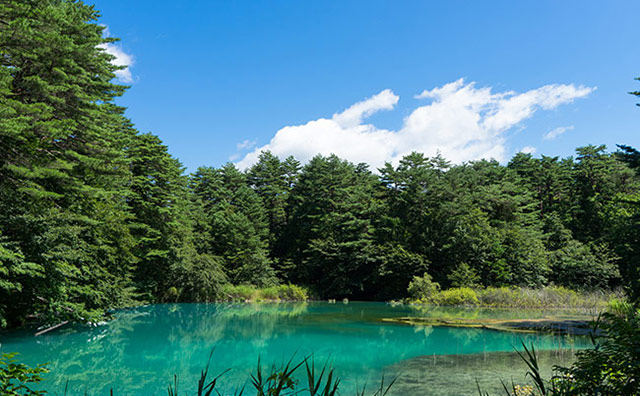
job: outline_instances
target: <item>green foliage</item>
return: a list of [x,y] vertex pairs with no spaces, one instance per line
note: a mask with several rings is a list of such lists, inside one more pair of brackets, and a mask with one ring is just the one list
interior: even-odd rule
[[45,391],[35,390],[31,389],[32,384],[36,384],[43,380],[42,375],[49,371],[44,364],[39,365],[33,368],[21,363],[18,363],[15,358],[17,353],[4,353],[0,355],[0,395],[7,396],[35,396],[47,394]]
[[219,169],[207,168],[199,168],[191,182],[193,192],[204,206],[204,212],[208,220],[208,237],[203,248],[206,253],[223,258],[225,274],[233,284],[245,283],[266,286],[275,283],[275,277],[268,251],[268,225],[265,210],[260,196],[247,185],[246,176],[230,163]]
[[287,285],[282,285],[265,288],[259,291],[259,295],[265,300],[286,301],[305,301],[309,298],[307,290],[301,287],[296,285],[289,284]]
[[479,301],[475,291],[473,289],[466,287],[462,287],[458,288],[454,288],[445,290],[440,292],[435,296],[434,300],[438,305],[453,306],[461,306],[470,305],[474,306],[479,304]]
[[101,46],[113,40],[102,38],[103,26],[96,24],[97,13],[92,7],[74,1],[5,1],[0,6],[0,47],[3,53],[0,70],[0,153],[0,229],[9,244],[34,270],[21,275],[20,290],[13,293],[5,314],[16,326],[29,314],[47,323],[65,319],[94,318],[100,310],[125,305],[131,302],[134,293],[130,283],[134,242],[129,233],[125,194],[128,176],[127,163],[123,149],[130,134],[122,109],[113,104],[113,99],[124,92],[125,87],[110,82],[118,68],[110,63],[112,58]]
[[619,299],[622,294],[614,292],[593,291],[589,292],[572,290],[558,286],[549,286],[535,289],[520,287],[498,287],[476,288],[460,287],[441,290],[434,286],[434,282],[425,282],[425,279],[416,277],[410,286],[408,302],[412,303],[436,305],[457,305],[462,306],[469,305],[500,308],[569,308],[586,309],[590,311],[605,309]]
[[[625,287],[632,301],[636,303],[640,303],[640,195],[637,189],[633,192],[629,192],[621,194],[619,199],[623,204],[622,208],[614,213],[614,218],[617,220],[613,228],[612,239],[616,241],[613,248],[620,257],[620,270],[622,277],[625,281]],[[640,175],[640,152],[633,148],[628,146],[621,145],[617,157],[635,171],[636,175]]]
[[574,240],[569,240],[565,246],[550,253],[551,267],[553,271],[551,278],[556,284],[575,289],[604,289],[608,288],[612,281],[619,278],[618,268],[614,265],[612,260],[603,249],[593,248]]
[[422,277],[414,276],[408,287],[408,292],[412,299],[428,303],[436,303],[438,294],[440,289],[440,285],[436,282],[434,282],[429,274],[425,272]]
[[[595,323],[594,330],[602,330],[601,335],[593,336],[594,348],[581,350],[576,353],[577,358],[574,364],[569,367],[555,367],[553,376],[549,381],[541,376],[537,356],[534,346],[528,347],[523,344],[524,352],[519,353],[529,370],[527,374],[533,381],[535,392],[532,388],[526,394],[518,391],[525,388],[512,385],[511,389],[503,383],[507,396],[533,395],[538,396],[635,396],[640,395],[640,388],[638,381],[640,373],[640,313],[633,308],[621,314],[606,313]],[[481,395],[487,394],[480,390]]]
[[365,294],[371,281],[374,245],[373,225],[375,208],[374,197],[375,178],[364,165],[356,166],[333,155],[329,157],[316,156],[304,167],[297,182],[292,191],[293,212],[290,235],[293,239],[288,253],[297,265],[294,271],[296,282],[314,286],[315,291],[322,297],[335,297],[356,296]]
[[268,301],[272,302],[279,301],[305,301],[309,299],[309,294],[308,290],[300,286],[290,284],[274,286],[263,288],[259,288],[249,285],[233,285],[227,284],[222,287],[218,296],[218,300],[229,301],[249,301],[253,302]]
[[476,271],[470,267],[466,262],[462,262],[449,274],[448,279],[452,287],[468,287],[470,288],[479,285],[480,278]]
[[554,379],[552,391],[559,395],[624,395],[635,396],[640,395],[640,339],[640,312],[631,309],[623,315],[605,313],[600,324],[603,334],[594,339],[594,348],[578,352],[576,364],[568,368],[562,368],[558,370],[560,375]]

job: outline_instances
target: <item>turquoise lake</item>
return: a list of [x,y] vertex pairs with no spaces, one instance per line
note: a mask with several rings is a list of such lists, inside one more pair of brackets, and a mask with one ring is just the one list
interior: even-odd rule
[[180,382],[180,394],[193,394],[201,370],[205,365],[211,350],[215,347],[210,370],[214,375],[230,367],[231,370],[221,378],[219,390],[226,394],[243,385],[256,366],[259,357],[264,365],[281,364],[294,355],[297,361],[312,353],[317,366],[329,360],[342,380],[341,395],[355,394],[356,387],[372,389],[382,376],[401,375],[392,393],[447,395],[475,394],[476,379],[493,391],[501,388],[496,373],[509,382],[513,377],[524,383],[524,365],[513,352],[523,342],[537,346],[545,365],[570,362],[573,350],[590,346],[588,338],[506,332],[472,328],[410,326],[386,322],[381,319],[407,316],[531,318],[545,314],[541,312],[504,310],[422,309],[378,303],[355,302],[334,304],[316,302],[310,303],[250,304],[162,304],[122,310],[115,313],[116,319],[98,327],[80,326],[69,327],[37,337],[25,330],[0,334],[0,352],[19,352],[21,361],[32,364],[48,362],[51,370],[41,388],[61,395],[68,382],[68,394],[108,395],[112,387],[115,395],[166,395],[166,389],[176,374]]

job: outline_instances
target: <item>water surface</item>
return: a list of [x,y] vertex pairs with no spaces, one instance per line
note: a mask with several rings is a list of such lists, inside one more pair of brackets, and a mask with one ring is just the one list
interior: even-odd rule
[[[259,356],[263,363],[282,363],[294,355],[301,358],[313,353],[318,364],[329,359],[343,380],[342,394],[351,394],[356,385],[373,384],[383,374],[404,373],[398,389],[411,388],[416,393],[427,394],[433,382],[448,383],[461,375],[481,377],[484,368],[516,365],[509,354],[492,354],[492,352],[512,352],[522,341],[535,344],[538,349],[549,351],[549,365],[566,360],[569,355],[559,352],[589,346],[586,338],[533,334],[526,334],[467,328],[411,326],[384,322],[380,319],[405,316],[494,317],[540,317],[546,313],[503,310],[417,309],[380,303],[352,303],[346,304],[311,303],[271,304],[162,304],[117,311],[115,320],[98,327],[75,326],[38,337],[26,331],[4,333],[0,337],[0,352],[20,352],[22,361],[31,364],[48,362],[51,370],[43,386],[51,392],[62,393],[67,381],[71,394],[107,395],[110,387],[119,395],[164,395],[175,373],[180,381],[181,394],[192,391],[211,351],[215,347],[211,367],[213,374],[232,367],[222,380],[221,390],[231,392],[234,387],[241,386],[255,368]],[[444,386],[436,394],[462,394]],[[427,368],[438,364],[438,369]]]

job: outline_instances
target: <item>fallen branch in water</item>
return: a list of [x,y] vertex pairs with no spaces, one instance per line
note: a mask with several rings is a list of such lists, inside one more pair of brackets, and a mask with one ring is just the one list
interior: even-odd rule
[[64,321],[53,326],[51,326],[43,330],[36,332],[34,336],[39,336],[48,332],[54,330],[63,326],[69,323],[68,319],[67,321]]

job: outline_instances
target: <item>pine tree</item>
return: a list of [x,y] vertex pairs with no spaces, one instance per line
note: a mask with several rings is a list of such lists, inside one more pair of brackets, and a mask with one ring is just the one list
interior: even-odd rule
[[313,286],[321,296],[337,297],[350,296],[365,296],[372,291],[367,287],[375,270],[373,265],[374,229],[372,220],[375,210],[373,201],[376,179],[365,166],[356,166],[333,155],[329,157],[316,156],[304,167],[297,184],[292,191],[292,197],[294,201],[293,218],[289,235],[297,235],[296,243],[292,244],[290,254],[297,267],[295,271],[298,280]]
[[5,215],[0,220],[0,229],[10,244],[21,251],[25,261],[41,267],[43,276],[26,276],[19,294],[14,296],[10,316],[18,321],[34,313],[43,320],[60,320],[67,317],[88,319],[96,317],[105,308],[129,304],[132,298],[130,283],[133,241],[128,232],[123,191],[128,175],[126,160],[121,150],[123,117],[121,109],[113,104],[113,99],[124,92],[125,87],[111,82],[118,68],[111,63],[112,57],[99,47],[112,39],[102,39],[103,27],[94,23],[99,14],[91,7],[74,1],[9,1],[0,3],[0,47],[3,53],[0,71],[0,197]]
[[247,185],[246,176],[230,163],[219,169],[209,168],[199,168],[192,178],[192,189],[202,202],[209,222],[209,242],[206,250],[208,254],[222,258],[226,275],[233,284],[247,283],[260,286],[273,284],[275,280],[271,259],[268,254],[268,224],[267,215],[260,196]]

